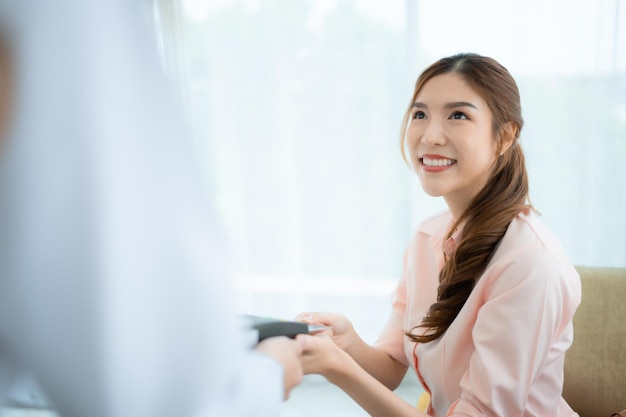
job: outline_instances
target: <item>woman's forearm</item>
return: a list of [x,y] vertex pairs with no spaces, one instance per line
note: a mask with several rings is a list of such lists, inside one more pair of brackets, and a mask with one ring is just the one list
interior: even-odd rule
[[345,392],[367,412],[371,417],[427,417],[427,414],[420,411],[413,405],[408,403],[394,393],[355,362],[350,361],[339,369],[334,370],[325,375],[330,382],[339,387]]
[[[364,369],[348,352],[340,347],[328,336],[297,335],[296,339],[301,345],[303,354],[300,358],[304,374],[319,374],[351,396],[355,401],[373,417],[394,417],[425,416],[425,414],[420,414],[415,407],[407,403],[395,394],[379,380],[392,379],[397,379],[397,375],[392,378],[394,372],[381,372],[385,366],[389,366],[389,360],[393,360],[383,351],[370,347],[365,344],[359,344],[353,353],[362,360],[368,359],[373,362],[381,360],[385,361],[369,368],[378,372],[378,376],[371,375],[369,370]],[[351,343],[347,347],[354,350],[357,346]],[[392,365],[397,369],[397,365]]]
[[366,343],[356,335],[352,344],[345,351],[366,371],[389,389],[393,390],[398,387],[405,375],[408,368],[390,356],[382,350],[371,346]]

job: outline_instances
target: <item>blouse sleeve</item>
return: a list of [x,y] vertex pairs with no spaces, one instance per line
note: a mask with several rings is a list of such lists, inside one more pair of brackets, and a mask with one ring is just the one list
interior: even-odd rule
[[[448,412],[448,416],[507,416],[522,415],[528,404],[531,387],[534,391],[533,395],[542,397],[542,404],[553,402],[556,411],[560,400],[563,376],[562,359],[572,340],[572,317],[580,299],[580,291],[573,268],[564,265],[543,251],[536,250],[501,263],[483,277],[487,281],[477,284],[483,287],[480,296],[484,297],[484,304],[478,311],[471,338],[476,348],[470,359],[470,366],[461,379],[461,398],[454,403]],[[543,374],[541,380],[549,383],[536,382],[539,374]]]

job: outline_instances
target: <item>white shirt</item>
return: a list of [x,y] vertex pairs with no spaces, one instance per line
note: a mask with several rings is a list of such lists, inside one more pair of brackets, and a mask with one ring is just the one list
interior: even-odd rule
[[10,32],[16,51],[16,95],[14,124],[0,161],[0,340],[3,352],[34,374],[62,417],[275,416],[283,397],[282,369],[277,362],[244,348],[232,309],[227,254],[218,221],[205,194],[181,117],[160,66],[153,38],[147,23],[151,10],[138,0],[67,0],[50,2],[41,0],[0,0],[0,16]]

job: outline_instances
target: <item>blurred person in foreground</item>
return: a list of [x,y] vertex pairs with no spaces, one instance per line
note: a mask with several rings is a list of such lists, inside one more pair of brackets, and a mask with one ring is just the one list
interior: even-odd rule
[[0,393],[5,399],[13,374],[25,371],[33,374],[61,417],[274,416],[291,389],[302,380],[298,342],[283,337],[265,340],[253,350],[246,347],[232,305],[224,239],[195,167],[182,117],[161,68],[150,26],[149,2],[121,0],[0,1],[1,48],[0,57],[0,339]]

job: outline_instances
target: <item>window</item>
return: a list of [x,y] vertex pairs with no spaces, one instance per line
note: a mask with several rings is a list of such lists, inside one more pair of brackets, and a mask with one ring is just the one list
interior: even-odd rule
[[346,312],[366,339],[373,339],[386,319],[390,294],[400,274],[403,251],[419,221],[445,207],[442,201],[424,196],[416,178],[404,164],[399,151],[400,124],[418,73],[435,59],[465,50],[492,56],[507,67],[519,83],[526,125],[521,136],[531,180],[531,198],[546,224],[553,230],[576,265],[626,266],[626,3],[620,0],[589,2],[582,0],[536,1],[462,1],[290,0],[160,0],[161,20],[179,48],[164,48],[170,67],[179,69],[200,159],[231,238],[233,259],[241,296],[241,308],[249,312],[287,317],[308,309]]

